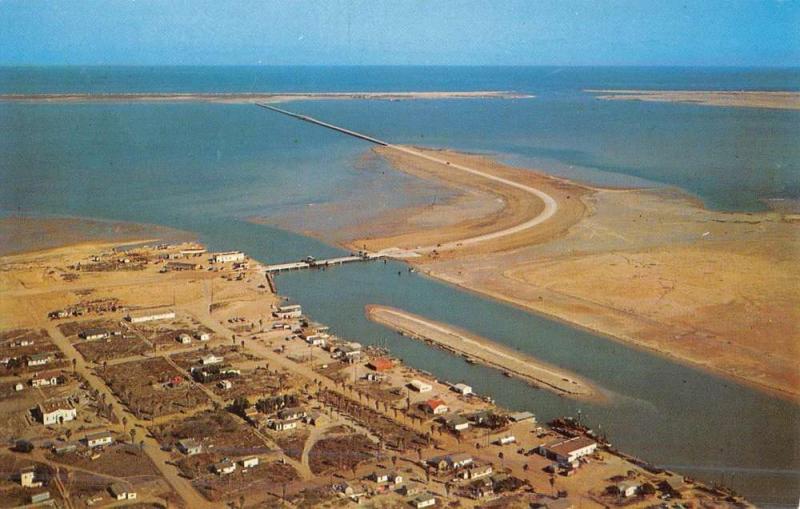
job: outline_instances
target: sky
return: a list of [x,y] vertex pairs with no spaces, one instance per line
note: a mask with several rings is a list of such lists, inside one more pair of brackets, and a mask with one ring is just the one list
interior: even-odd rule
[[0,65],[646,65],[675,66],[800,66],[800,0],[505,0],[483,1],[435,0],[226,1],[222,0],[82,0],[78,1],[0,0]]

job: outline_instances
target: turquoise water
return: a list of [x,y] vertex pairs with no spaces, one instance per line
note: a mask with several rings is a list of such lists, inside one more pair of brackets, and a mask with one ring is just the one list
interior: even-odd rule
[[[508,68],[502,69],[440,68],[295,69],[209,68],[138,69],[134,68],[46,69],[0,69],[0,92],[285,91],[503,89],[536,93],[535,100],[375,102],[297,102],[288,107],[393,141],[497,153],[506,159],[605,183],[679,186],[699,196],[710,208],[760,210],[764,198],[798,198],[800,151],[796,142],[799,113],[647,103],[601,102],[581,92],[582,88],[800,89],[800,74],[795,70],[737,70]],[[395,353],[413,364],[452,381],[465,380],[509,407],[534,411],[542,420],[579,410],[627,451],[708,480],[726,482],[763,504],[792,504],[800,493],[799,407],[727,381],[406,272],[403,265],[374,263],[279,276],[280,291],[301,301],[315,319],[329,324],[340,334],[369,343],[387,342]],[[407,200],[398,192],[409,178],[374,164],[364,168],[359,164],[368,147],[356,140],[268,113],[249,105],[181,104],[0,104],[0,211],[65,215],[154,223],[195,232],[214,249],[242,249],[264,262],[336,254],[340,250],[305,237],[245,221],[249,216],[272,216],[342,199],[379,200],[382,208],[402,205]],[[593,379],[612,394],[610,406],[580,404],[532,389],[492,371],[403,338],[363,318],[364,304],[390,304],[473,330]]]

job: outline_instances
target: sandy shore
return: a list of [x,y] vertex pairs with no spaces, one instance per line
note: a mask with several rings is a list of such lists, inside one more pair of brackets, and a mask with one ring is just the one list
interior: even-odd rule
[[366,315],[369,319],[394,329],[409,337],[433,343],[456,354],[467,356],[479,362],[524,380],[537,387],[544,388],[565,396],[584,398],[596,398],[598,393],[591,385],[568,371],[548,365],[524,353],[510,349],[490,340],[459,329],[453,326],[441,323],[397,309],[384,306],[371,305],[366,307]]
[[447,91],[411,92],[340,92],[302,93],[132,93],[110,94],[6,94],[0,95],[0,101],[65,103],[70,102],[206,102],[231,104],[274,103],[309,100],[380,100],[389,101],[412,100],[471,99],[513,99],[530,98],[534,96],[507,91]]
[[597,98],[603,100],[616,100],[687,103],[713,106],[800,110],[800,92],[744,91],[659,91],[637,90],[596,90],[590,89],[585,91],[590,93],[597,94]]
[[[540,188],[556,199],[559,211],[545,223],[515,235],[441,252],[425,253],[408,261],[433,277],[563,321],[573,325],[686,362],[795,401],[800,393],[800,372],[795,361],[800,353],[800,268],[795,262],[800,249],[800,226],[795,215],[780,213],[726,213],[705,210],[697,201],[676,190],[629,190],[597,189],[502,164],[485,157],[444,151],[429,151],[436,155]],[[537,214],[543,204],[533,196],[518,194],[515,189],[451,170],[447,166],[382,149],[377,150],[399,170],[452,187],[456,195],[440,206],[411,208],[364,224],[349,227],[349,247],[377,250],[395,247],[407,250],[433,243],[445,243],[507,228]],[[476,210],[475,199],[503,205],[482,217],[459,214],[460,203],[470,203],[470,210]]]

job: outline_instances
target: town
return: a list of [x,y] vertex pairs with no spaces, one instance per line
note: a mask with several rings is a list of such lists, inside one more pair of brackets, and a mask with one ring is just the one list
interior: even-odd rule
[[0,261],[3,298],[0,338],[0,433],[7,446],[1,453],[0,507],[238,507],[542,507],[564,509],[575,507],[749,507],[748,503],[722,488],[706,485],[623,454],[576,417],[538,422],[535,408],[511,410],[496,406],[490,396],[475,393],[468,380],[443,380],[400,362],[385,346],[364,345],[355,338],[343,338],[278,294],[269,269],[239,251],[211,253],[197,243],[173,245],[79,245],[69,249],[5,256]]

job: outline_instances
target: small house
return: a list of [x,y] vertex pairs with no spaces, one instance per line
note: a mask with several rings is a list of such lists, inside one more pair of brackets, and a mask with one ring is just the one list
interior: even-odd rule
[[429,392],[432,390],[432,386],[429,384],[416,379],[413,379],[408,385],[414,390],[421,393]]
[[474,464],[466,468],[461,472],[459,476],[463,479],[469,480],[473,480],[483,478],[489,476],[493,474],[493,468],[491,464],[484,464],[478,465]]
[[209,341],[211,337],[209,333],[203,332],[197,332],[194,337],[200,341],[206,342],[204,341]]
[[297,420],[305,417],[306,413],[304,409],[300,407],[289,407],[283,409],[278,412],[278,417],[283,420]]
[[241,461],[242,468],[251,468],[257,466],[258,466],[260,461],[258,457],[249,457],[241,460]]
[[426,412],[436,415],[446,414],[449,410],[448,406],[442,400],[437,398],[432,398],[423,403],[423,407]]
[[50,372],[45,372],[34,374],[30,381],[31,386],[36,388],[40,387],[49,386],[54,386],[58,385],[62,382],[63,378],[60,372],[56,371],[48,371]]
[[85,440],[89,448],[95,448],[110,445],[113,443],[113,437],[111,433],[107,431],[86,435]]
[[537,452],[547,458],[555,460],[562,464],[570,464],[582,457],[593,453],[597,447],[597,443],[589,438],[581,436],[570,438],[558,439],[539,446]]
[[220,356],[217,356],[213,354],[209,354],[201,357],[200,362],[201,365],[211,365],[220,364],[224,362],[224,358]]
[[37,482],[35,479],[36,475],[35,466],[29,466],[21,470],[19,474],[20,484],[23,487],[27,487],[29,488],[42,486],[42,482]]
[[398,473],[391,470],[376,470],[368,477],[373,481],[377,483],[389,483],[397,485],[401,484],[403,481],[402,475]]
[[411,505],[417,509],[434,506],[436,504],[436,500],[434,496],[428,493],[415,497],[411,502]]
[[137,493],[133,491],[131,487],[125,483],[117,482],[119,483],[113,483],[109,488],[109,492],[114,499],[119,500],[133,500],[137,498]]
[[39,354],[35,354],[27,356],[27,366],[29,367],[40,366],[45,365],[49,363],[51,359],[51,354],[47,353],[41,353]]
[[269,427],[277,431],[285,431],[295,429],[297,428],[298,422],[297,420],[288,420],[278,419],[270,421]]
[[453,386],[453,390],[458,393],[465,396],[473,393],[472,387],[466,384],[462,383],[458,383]]
[[59,400],[59,401],[40,403],[37,407],[36,411],[43,425],[48,425],[57,424],[73,420],[77,418],[77,410],[73,407],[65,400]]
[[374,359],[367,363],[367,367],[377,372],[387,371],[393,368],[394,364],[391,360],[385,357],[380,357]]
[[279,319],[287,319],[298,318],[302,316],[302,307],[296,304],[294,305],[289,305],[279,306],[277,309],[273,311],[273,316]]
[[218,383],[219,387],[224,390],[230,390],[233,386],[232,382],[228,380],[223,380]]
[[187,334],[183,333],[179,335],[178,334],[177,340],[179,343],[184,344],[190,344],[192,341],[192,337]]
[[110,334],[108,330],[99,328],[91,328],[82,331],[79,335],[80,338],[87,340],[97,340],[109,338]]
[[628,497],[636,495],[639,489],[639,483],[629,480],[621,482],[616,485],[616,490],[619,495],[623,497]]
[[191,456],[202,452],[202,446],[193,439],[185,439],[178,441],[177,446],[179,450],[188,456]]
[[50,500],[50,495],[49,491],[40,492],[32,495],[30,498],[31,504],[38,504]]
[[493,442],[497,445],[505,445],[512,444],[516,442],[516,440],[515,436],[511,435],[507,435],[499,438]]
[[230,251],[228,252],[224,252],[216,253],[212,254],[211,261],[215,263],[241,262],[244,261],[245,257],[244,253],[239,251]]
[[452,431],[459,432],[466,431],[470,427],[468,420],[464,417],[460,415],[454,415],[446,420],[445,423],[448,429]]
[[220,462],[212,465],[212,471],[218,475],[228,475],[233,473],[236,469],[236,464],[229,460],[224,460]]
[[425,490],[425,486],[423,484],[411,482],[403,485],[399,490],[401,494],[408,497],[412,497],[421,494]]

